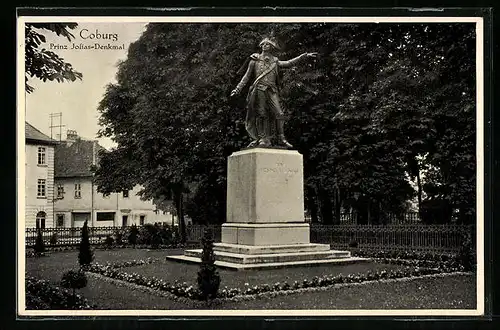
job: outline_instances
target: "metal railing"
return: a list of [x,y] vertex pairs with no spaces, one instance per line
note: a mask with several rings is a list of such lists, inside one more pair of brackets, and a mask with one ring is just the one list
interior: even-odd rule
[[[46,246],[69,246],[78,245],[81,240],[81,228],[44,228],[42,231],[42,236]],[[128,234],[130,233],[131,226],[125,227],[88,227],[89,233],[89,240],[91,245],[103,244],[108,236],[112,236],[114,240],[120,234],[124,243],[127,243]],[[186,227],[186,238],[187,242],[200,242],[204,234],[205,229],[211,229],[215,241],[220,241],[221,229],[220,225],[195,225]],[[38,233],[37,228],[27,228],[25,231],[25,245],[28,247],[34,247]],[[178,235],[178,229],[167,226],[160,226],[159,229],[166,229],[173,233],[173,236]],[[143,231],[143,226],[136,226],[139,230],[139,237]]]
[[[360,225],[352,224],[330,225],[311,224],[310,231],[310,239],[312,243],[330,244],[332,247],[342,249],[355,247],[360,248],[388,250],[415,250],[458,251],[467,235],[475,241],[475,227],[471,225],[452,224],[438,225],[412,224],[386,225]],[[46,228],[41,231],[46,246],[70,246],[79,245],[81,238],[81,228]],[[103,244],[107,236],[111,236],[116,239],[117,235],[121,236],[125,244],[131,227],[89,227],[89,239],[91,244]],[[206,229],[210,229],[215,242],[221,242],[221,225],[192,225],[186,227],[186,242],[191,243],[200,243]],[[34,247],[37,235],[37,229],[29,227],[26,231],[26,247]],[[170,232],[177,236],[177,228]],[[138,226],[139,232],[143,233],[141,226]]]
[[330,226],[316,225],[311,225],[311,242],[329,244],[333,247],[338,248],[346,248],[353,247],[369,249],[392,250],[415,250],[458,251],[461,247],[467,235],[475,242],[475,226],[471,225],[448,224],[440,225],[411,224],[391,225],[348,225],[334,225]]

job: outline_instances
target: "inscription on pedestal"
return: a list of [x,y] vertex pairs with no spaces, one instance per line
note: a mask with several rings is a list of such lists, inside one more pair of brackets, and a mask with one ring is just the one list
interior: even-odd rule
[[281,162],[277,162],[275,167],[264,167],[260,168],[260,171],[266,173],[277,173],[284,174],[288,176],[292,176],[299,173],[299,169],[297,168],[290,168],[286,166],[285,165],[285,164]]

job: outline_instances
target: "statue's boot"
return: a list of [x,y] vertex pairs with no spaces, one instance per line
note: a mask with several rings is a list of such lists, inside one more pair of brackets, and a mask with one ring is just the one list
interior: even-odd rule
[[284,133],[284,124],[285,120],[283,119],[279,119],[276,121],[276,125],[278,136],[278,142],[280,146],[284,146],[289,149],[293,148],[293,147],[286,139]]
[[259,141],[258,146],[261,147],[269,147],[272,145],[270,140],[269,137],[269,121],[266,117],[262,117],[258,119],[257,124],[259,137]]
[[247,145],[247,148],[252,148],[257,146],[259,142],[259,140],[255,140],[253,141]]

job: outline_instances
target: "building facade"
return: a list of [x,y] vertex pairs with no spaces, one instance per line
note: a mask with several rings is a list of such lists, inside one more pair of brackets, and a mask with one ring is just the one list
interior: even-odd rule
[[98,163],[98,152],[103,149],[96,141],[82,139],[73,131],[68,131],[67,139],[58,145],[55,150],[55,192],[56,196],[54,206],[55,218],[54,227],[79,228],[87,221],[89,226],[96,227],[126,226],[160,222],[171,225],[177,221],[170,213],[158,210],[152,201],[142,200],[137,194],[141,189],[138,185],[131,190],[118,193],[113,193],[107,196],[97,192],[97,187],[93,182],[93,175],[91,168]]
[[25,227],[30,228],[37,228],[54,227],[54,153],[57,142],[41,132],[29,123],[25,122],[25,220]]

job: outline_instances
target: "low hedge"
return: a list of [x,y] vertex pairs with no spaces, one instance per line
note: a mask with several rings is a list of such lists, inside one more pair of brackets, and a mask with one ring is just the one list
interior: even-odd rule
[[[154,258],[149,257],[149,258],[141,260],[137,260],[125,261],[110,263],[105,264],[104,267],[108,267],[116,269],[121,268],[140,266],[155,263],[161,261],[160,259]],[[84,270],[89,269],[86,267],[84,267]]]

